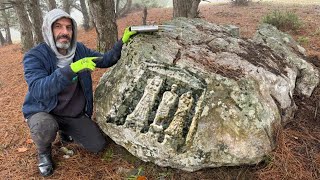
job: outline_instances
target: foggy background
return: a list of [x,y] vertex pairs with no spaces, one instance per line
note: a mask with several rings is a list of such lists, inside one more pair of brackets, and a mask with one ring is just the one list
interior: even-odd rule
[[[80,27],[82,23],[83,19],[82,13],[74,8],[72,9],[71,10],[71,15],[75,20],[77,23],[78,27]],[[20,41],[20,32],[15,28],[10,28],[11,30],[11,36],[13,43],[19,43]],[[156,1],[160,7],[167,8],[173,7],[172,0],[159,0],[157,1]],[[205,0],[200,3],[200,5],[202,4],[217,3],[221,3],[230,2],[230,0]],[[143,4],[142,1],[143,0],[132,0],[133,4],[137,3],[138,4]],[[2,32],[5,34],[3,30]],[[150,1],[153,2],[154,4],[154,1]],[[45,15],[45,14],[46,13],[42,14]]]

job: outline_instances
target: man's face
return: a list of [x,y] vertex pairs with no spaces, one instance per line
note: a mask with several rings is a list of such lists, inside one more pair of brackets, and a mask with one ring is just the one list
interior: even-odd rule
[[64,49],[68,49],[70,45],[73,33],[72,23],[71,19],[67,18],[61,18],[59,19],[53,23],[52,29],[54,38],[56,43],[57,48]]

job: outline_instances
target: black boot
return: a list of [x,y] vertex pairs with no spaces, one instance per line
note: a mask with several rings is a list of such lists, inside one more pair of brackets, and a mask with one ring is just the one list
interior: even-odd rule
[[53,172],[53,163],[51,155],[51,153],[42,153],[44,154],[39,154],[38,159],[39,157],[39,163],[38,167],[41,175],[44,176],[48,176],[52,174]]

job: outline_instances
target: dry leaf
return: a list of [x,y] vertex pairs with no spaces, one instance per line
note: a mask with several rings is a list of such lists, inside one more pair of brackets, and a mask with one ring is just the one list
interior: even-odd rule
[[137,180],[146,180],[148,179],[144,176],[139,176],[138,175]]
[[32,144],[33,142],[33,140],[31,139],[27,139],[26,142],[28,144]]
[[17,149],[19,153],[25,152],[29,149],[25,147],[22,147]]

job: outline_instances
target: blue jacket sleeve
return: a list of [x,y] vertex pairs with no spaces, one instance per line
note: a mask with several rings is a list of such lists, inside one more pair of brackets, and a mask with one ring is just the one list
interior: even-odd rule
[[[44,62],[50,63],[48,59],[44,61],[40,59],[42,57],[38,57],[28,52],[25,56],[23,61],[25,78],[28,85],[29,93],[38,101],[43,101],[51,98],[56,95],[60,92],[66,87],[72,83],[72,76],[66,76],[64,72],[71,72],[67,69],[70,66],[66,66],[64,70],[64,68],[58,68],[54,70],[49,68],[50,66]],[[52,73],[49,71],[53,71]],[[76,76],[76,74],[73,75]]]
[[88,48],[86,48],[86,57],[99,57],[103,56],[103,59],[96,62],[96,67],[101,68],[107,68],[112,66],[117,63],[121,56],[121,52],[123,44],[122,40],[120,38],[120,40],[116,42],[112,49],[103,54],[100,53],[92,50]]

